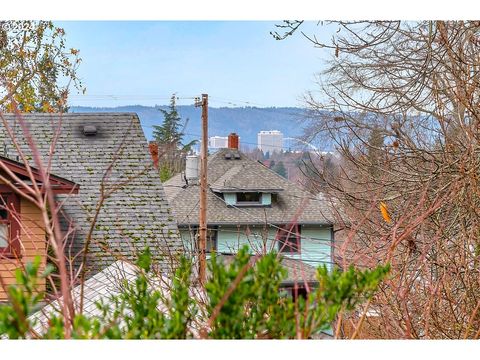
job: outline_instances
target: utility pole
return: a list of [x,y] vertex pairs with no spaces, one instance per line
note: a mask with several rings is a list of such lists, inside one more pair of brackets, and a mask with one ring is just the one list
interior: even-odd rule
[[199,257],[199,280],[202,285],[206,283],[206,251],[207,229],[207,157],[208,135],[208,94],[202,94],[201,101],[196,99],[195,107],[202,106],[202,135],[200,161],[200,198],[199,205],[200,203],[199,216],[199,239],[198,243]]

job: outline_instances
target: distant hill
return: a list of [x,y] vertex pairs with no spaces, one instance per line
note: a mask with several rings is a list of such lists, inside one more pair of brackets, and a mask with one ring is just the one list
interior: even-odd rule
[[[262,130],[279,130],[287,137],[294,137],[302,135],[303,127],[302,121],[304,109],[292,107],[279,107],[263,108],[255,107],[217,108],[209,107],[209,136],[226,136],[231,132],[238,133],[243,144],[248,144],[253,148],[257,143],[257,133]],[[161,125],[163,116],[159,109],[167,109],[167,106],[152,107],[135,105],[110,108],[74,106],[70,108],[70,112],[133,112],[138,114],[147,139],[152,139],[153,125]],[[202,110],[193,106],[178,106],[177,110],[183,119],[189,119],[184,131],[186,135],[184,140],[188,141],[199,138],[201,134],[200,119]]]

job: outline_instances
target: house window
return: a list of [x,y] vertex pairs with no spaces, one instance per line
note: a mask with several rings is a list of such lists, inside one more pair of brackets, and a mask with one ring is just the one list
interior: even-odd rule
[[277,233],[277,238],[278,248],[280,253],[300,253],[301,247],[301,242],[300,229],[301,229],[299,225],[286,225],[279,229]]
[[236,196],[237,196],[236,201],[237,205],[251,205],[262,204],[262,194],[257,192],[243,192],[241,193],[237,193]]
[[215,229],[208,229],[207,232],[207,240],[206,249],[207,253],[210,253],[217,250],[217,230]]
[[8,213],[7,209],[4,207],[0,209],[0,249],[2,249],[8,247],[9,241],[9,232],[10,234],[9,228]]
[[[206,252],[209,253],[213,252],[217,250],[217,229],[218,228],[215,227],[207,229],[206,250]],[[199,234],[198,227],[192,227],[194,243],[192,248],[194,249],[198,249]]]
[[299,285],[297,283],[297,286],[292,286],[282,287],[280,290],[283,292],[284,296],[290,297],[295,303],[299,298],[304,298],[302,299],[306,300],[309,294],[305,286]]
[[10,256],[17,257],[20,255],[19,238],[20,227],[17,220],[20,212],[19,199],[17,195],[13,193],[0,193],[0,256]]

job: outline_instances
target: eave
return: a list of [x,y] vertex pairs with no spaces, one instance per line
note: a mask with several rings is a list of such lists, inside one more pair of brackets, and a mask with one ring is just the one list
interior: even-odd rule
[[[288,220],[282,221],[273,221],[269,220],[268,223],[264,222],[247,222],[241,221],[237,222],[227,221],[228,222],[220,221],[208,221],[206,225],[210,226],[268,226],[272,225],[276,226],[280,226],[284,224],[289,222]],[[298,220],[296,223],[300,225],[324,226],[329,227],[333,226],[333,222],[323,221],[304,221]],[[196,222],[185,222],[177,224],[179,228],[187,228],[193,226],[198,226],[198,221]]]
[[[26,177],[26,179],[22,181],[28,186],[33,186],[31,176],[32,174],[34,180],[41,191],[44,191],[43,178],[39,170],[30,166],[31,175],[27,170],[25,164],[2,156],[0,156],[0,160],[11,172],[20,177]],[[54,194],[78,194],[79,189],[79,185],[69,180],[53,174],[49,174],[49,180],[50,186]],[[20,190],[25,187],[23,184],[16,182],[8,185],[6,184],[2,186],[14,187]]]
[[266,193],[278,193],[282,191],[284,191],[284,189],[278,188],[235,188],[221,187],[223,188],[215,187],[211,187],[211,190],[218,193],[239,193],[237,192],[246,193],[257,193],[261,192]]

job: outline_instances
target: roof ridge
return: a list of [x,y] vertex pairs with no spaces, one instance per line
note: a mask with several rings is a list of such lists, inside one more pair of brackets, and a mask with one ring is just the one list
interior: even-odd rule
[[263,169],[272,173],[281,181],[290,186],[294,186],[295,187],[299,190],[308,194],[312,194],[310,192],[301,186],[285,178],[277,173],[273,170],[263,164],[263,163],[249,159],[250,160],[253,162],[254,162]]
[[248,157],[248,156],[239,149],[223,148],[208,157],[207,161],[209,160],[214,161],[218,160],[222,160],[224,154],[230,151],[237,152],[241,155],[240,163],[238,163],[224,173],[212,182],[215,183],[224,177],[234,167],[236,167],[242,164],[255,164],[262,171],[266,171],[273,175],[284,185],[292,186],[301,191],[307,194],[312,194],[302,187],[295,183],[285,178],[274,171],[260,162],[252,159]]

